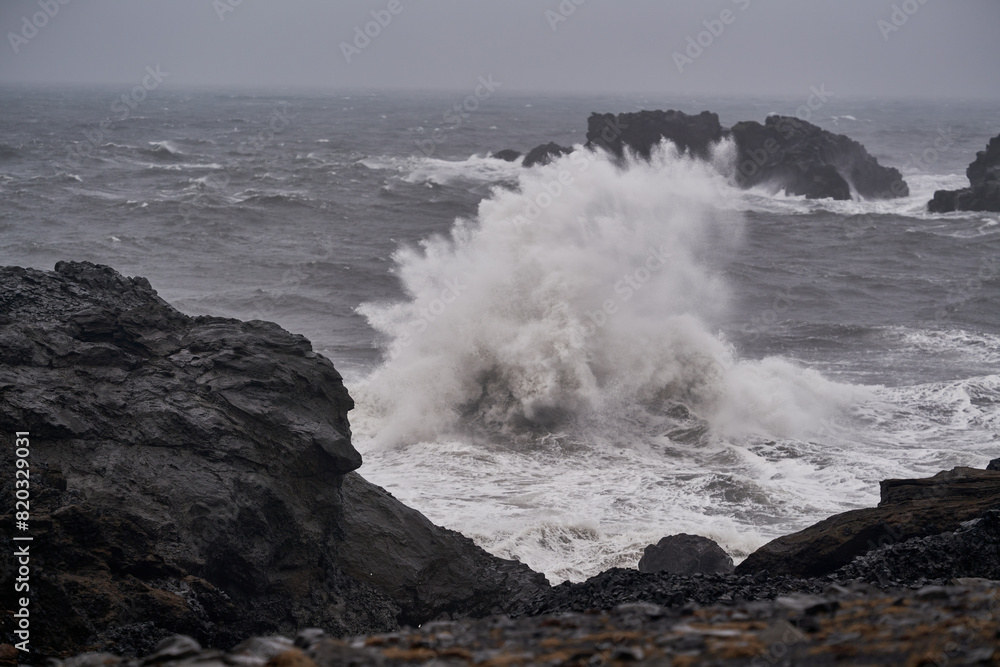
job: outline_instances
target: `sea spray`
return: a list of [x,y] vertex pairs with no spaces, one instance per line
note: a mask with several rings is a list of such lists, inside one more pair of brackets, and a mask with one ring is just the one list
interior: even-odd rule
[[[449,237],[434,237],[395,253],[396,272],[410,300],[392,304],[365,304],[359,309],[385,340],[388,360],[357,390],[364,418],[377,420],[374,440],[381,445],[407,444],[458,434],[469,424],[504,434],[568,429],[612,416],[631,403],[665,409],[680,403],[711,424],[714,417],[727,434],[738,430],[737,418],[751,422],[752,431],[774,426],[781,435],[798,435],[812,417],[795,413],[822,408],[820,400],[799,400],[794,391],[773,391],[763,398],[746,386],[758,374],[765,385],[797,372],[790,364],[739,365],[728,344],[711,330],[711,323],[724,313],[729,294],[719,268],[739,248],[743,226],[742,214],[719,205],[720,199],[738,195],[714,165],[679,155],[670,143],[663,144],[649,162],[632,160],[623,168],[601,154],[580,150],[545,167],[523,171],[515,189],[498,188],[480,204],[476,219],[456,221]],[[716,150],[722,161],[732,150],[726,142]],[[823,384],[817,374],[810,383]]]
[[[821,433],[830,417],[859,397],[860,389],[827,381],[820,374],[783,359],[742,360],[714,325],[725,315],[730,294],[722,273],[741,249],[745,221],[738,200],[745,194],[729,185],[726,168],[681,156],[667,143],[648,162],[631,160],[625,166],[583,149],[543,167],[520,171],[516,187],[496,187],[472,219],[457,219],[449,235],[433,237],[395,252],[395,270],[408,298],[396,303],[367,303],[360,308],[385,345],[385,362],[353,390],[358,406],[352,417],[357,443],[366,456],[366,478],[390,484],[396,494],[495,553],[521,559],[556,579],[580,579],[606,567],[635,565],[643,547],[670,532],[694,532],[716,539],[738,558],[764,541],[754,524],[789,521],[801,511],[822,511],[806,502],[824,446],[787,440]],[[714,158],[724,167],[733,147],[723,142]]]

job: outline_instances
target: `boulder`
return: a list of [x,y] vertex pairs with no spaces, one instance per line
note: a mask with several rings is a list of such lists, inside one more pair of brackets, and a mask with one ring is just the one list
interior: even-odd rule
[[508,162],[515,162],[521,158],[521,152],[511,149],[505,149],[491,154],[490,157],[495,159],[499,159]]
[[990,461],[987,466],[986,470],[996,471],[1000,471],[1000,458],[998,458]]
[[639,571],[646,573],[664,572],[683,575],[699,574],[732,573],[734,569],[734,563],[731,557],[713,540],[700,536],[685,534],[663,537],[656,545],[650,545],[645,548],[644,553],[638,564]]
[[967,169],[970,187],[958,190],[948,191],[944,190],[936,191],[932,200],[928,204],[928,210],[933,213],[943,213],[961,211],[1000,212],[1000,134],[990,140],[985,151],[978,152],[976,158]]
[[824,576],[848,564],[855,558],[875,549],[917,538],[927,537],[958,529],[962,523],[982,517],[991,510],[1000,509],[1000,472],[967,468],[956,468],[925,479],[889,480],[881,482],[881,501],[876,508],[860,509],[836,515],[796,533],[775,539],[751,554],[736,569],[736,574],[752,574],[766,571],[770,574],[810,577]]
[[[518,563],[492,557],[459,534],[438,527],[353,473],[363,462],[353,446],[347,414],[354,404],[332,362],[313,351],[309,342],[270,323],[183,315],[160,298],[144,278],[125,278],[110,268],[87,263],[60,262],[53,273],[16,267],[0,268],[0,433],[29,432],[31,476],[31,606],[35,655],[64,655],[86,649],[137,655],[174,632],[189,635],[204,645],[227,648],[250,634],[289,632],[312,625],[341,636],[396,629],[400,623],[419,623],[445,613],[457,615],[503,611],[548,585],[544,578]],[[14,476],[4,476],[0,502],[14,507]],[[14,550],[9,522],[0,531],[0,544]],[[0,463],[13,471],[13,447],[3,447]],[[2,570],[0,585],[11,591],[11,570]]]
[[572,148],[563,147],[551,141],[550,143],[538,146],[528,152],[521,164],[525,167],[529,167],[548,164],[558,157],[568,154],[572,152]]

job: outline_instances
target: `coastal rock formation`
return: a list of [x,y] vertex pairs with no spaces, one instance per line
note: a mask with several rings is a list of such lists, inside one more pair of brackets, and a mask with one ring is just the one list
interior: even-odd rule
[[700,536],[685,534],[663,537],[656,545],[650,545],[645,548],[644,553],[638,564],[639,571],[646,573],[664,572],[683,575],[698,574],[733,573],[734,563],[731,557],[713,540]]
[[525,167],[529,167],[548,164],[557,157],[571,153],[572,149],[550,142],[550,143],[538,146],[528,152],[521,164]]
[[587,147],[604,149],[621,158],[627,148],[647,160],[654,146],[664,139],[671,141],[682,151],[703,159],[709,159],[712,145],[726,137],[733,138],[737,149],[735,182],[741,187],[770,186],[789,195],[847,200],[856,194],[864,198],[877,199],[908,196],[909,189],[898,170],[881,166],[860,143],[793,117],[769,116],[763,124],[752,121],[738,123],[729,130],[722,128],[717,115],[706,111],[695,116],[672,110],[613,114],[593,114],[588,121]]
[[789,195],[800,195],[810,199],[825,198],[848,200],[855,194],[867,199],[883,199],[909,196],[909,188],[896,168],[884,167],[859,143],[844,135],[835,134],[794,117],[768,116],[763,125],[753,121],[742,122],[733,126],[731,134],[737,145],[737,183],[743,187],[762,185],[782,189]]
[[928,211],[935,213],[944,213],[958,211],[1000,212],[1000,134],[990,140],[985,151],[978,152],[976,158],[966,170],[971,186],[963,189],[951,191],[936,191],[932,200],[928,204]]
[[[401,623],[419,624],[442,614],[486,614],[513,609],[547,586],[544,578],[518,563],[494,558],[457,533],[439,528],[355,474],[362,458],[352,444],[347,414],[354,405],[333,363],[312,351],[309,341],[269,323],[183,315],[160,298],[144,278],[125,278],[108,267],[61,261],[54,272],[0,267],[0,433],[29,432],[31,475],[31,612],[34,655],[63,655],[88,648],[138,654],[169,633],[185,632],[204,644],[227,648],[251,634],[289,632],[312,625],[340,635],[393,630]],[[14,478],[5,476],[0,501],[13,508]],[[13,546],[10,523],[0,532],[0,541],[10,554]],[[4,446],[0,463],[13,470],[13,448]],[[0,585],[11,591],[11,570],[2,571]],[[8,614],[2,631],[11,640]]]
[[881,501],[876,508],[854,510],[831,517],[799,532],[775,539],[748,556],[736,569],[737,575],[767,572],[772,575],[816,577],[831,573],[872,550],[916,538],[928,537],[959,529],[964,522],[982,517],[991,510],[1000,509],[1000,471],[956,468],[925,479],[889,480],[881,482]]
[[620,158],[624,156],[625,148],[648,160],[654,147],[665,138],[673,142],[680,151],[689,153],[702,159],[709,159],[711,146],[721,140],[725,134],[717,114],[705,111],[697,115],[689,115],[683,112],[671,110],[662,112],[658,110],[619,114],[593,114],[588,118],[587,148],[601,148]]

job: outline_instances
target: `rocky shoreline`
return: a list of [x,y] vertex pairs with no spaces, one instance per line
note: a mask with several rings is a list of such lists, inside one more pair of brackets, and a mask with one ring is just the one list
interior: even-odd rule
[[[736,568],[699,539],[668,540],[647,550],[646,572],[614,568],[581,583],[554,586],[522,564],[491,556],[460,534],[437,526],[355,472],[361,465],[346,416],[354,404],[332,362],[313,352],[308,341],[269,323],[185,316],[158,297],[148,281],[85,262],[60,262],[52,272],[0,267],[0,431],[31,433],[32,652],[16,653],[12,601],[6,595],[0,662],[39,664],[52,657],[65,665],[199,665],[592,664],[1000,664],[1000,605],[1000,460],[985,470],[957,468],[923,480],[885,480],[879,507],[846,512],[763,546]],[[685,543],[694,549],[685,573],[661,571],[682,558]],[[4,479],[0,501],[13,506],[14,482]],[[14,550],[12,526],[4,525],[0,538],[8,554]],[[13,570],[3,570],[0,586],[12,591]],[[13,466],[12,448],[3,448],[3,463]],[[666,565],[653,566],[660,552],[671,554]]]

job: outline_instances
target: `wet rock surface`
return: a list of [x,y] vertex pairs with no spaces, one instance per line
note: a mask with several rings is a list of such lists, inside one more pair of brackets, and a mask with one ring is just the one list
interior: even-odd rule
[[998,635],[1000,604],[996,582],[978,582],[971,585],[920,588],[882,593],[857,584],[851,588],[833,587],[818,595],[790,595],[771,601],[672,609],[649,603],[624,604],[606,612],[564,613],[514,619],[502,616],[473,621],[431,622],[417,629],[345,640],[331,639],[318,630],[302,631],[294,640],[277,637],[250,640],[228,652],[196,651],[189,639],[172,638],[146,659],[125,661],[107,654],[80,656],[60,663],[57,667],[229,665],[247,667],[329,667],[344,665],[696,665],[999,665]]
[[1000,212],[1000,134],[989,141],[986,150],[978,152],[976,158],[967,169],[970,187],[951,191],[944,190],[936,191],[932,200],[928,205],[928,211],[935,213],[944,213],[958,211]]
[[665,138],[673,142],[679,150],[703,159],[709,159],[711,145],[721,140],[726,134],[720,123],[718,115],[707,111],[693,116],[676,110],[662,111],[658,110],[618,114],[592,114],[588,120],[587,147],[604,149],[621,159],[627,149],[645,159],[649,159],[653,149]]
[[[517,563],[493,557],[456,532],[440,529],[355,473],[362,459],[353,446],[347,414],[354,404],[332,362],[313,352],[308,341],[271,323],[185,316],[158,297],[146,279],[124,277],[108,267],[63,261],[51,272],[8,267],[0,269],[0,432],[31,432],[32,656],[65,655],[90,648],[140,655],[166,635],[183,632],[204,645],[226,647],[247,636],[316,626],[342,636],[393,630],[401,623],[421,623],[442,614],[475,615],[509,611],[548,585],[542,576]],[[14,480],[8,475],[0,488],[0,501],[13,508]],[[0,527],[0,545],[12,552],[11,524]],[[13,450],[4,447],[0,463],[13,467]],[[3,637],[12,640],[11,615],[4,616]],[[11,570],[3,571],[0,586],[12,591]]]
[[878,507],[854,510],[831,517],[796,533],[775,539],[748,556],[736,569],[736,574],[752,574],[758,572],[806,577],[822,576],[831,573],[872,550],[914,538],[927,537],[956,530],[965,522],[982,517],[991,510],[1000,509],[1000,471],[957,468],[924,479],[888,480],[881,482],[881,501]]
[[[844,135],[836,134],[794,117],[772,115],[763,122],[747,121],[738,123],[731,128],[723,128],[717,114],[706,111],[692,115],[674,109],[613,114],[592,114],[588,120],[586,149],[603,150],[622,160],[627,153],[649,160],[655,147],[666,138],[682,152],[706,161],[713,158],[713,146],[726,137],[735,142],[736,155],[723,157],[735,166],[734,183],[743,188],[762,186],[794,196],[848,200],[858,196],[868,199],[885,199],[909,196],[909,188],[898,169],[883,166],[859,143]],[[552,143],[532,149],[522,164],[527,167],[547,162],[572,150]]]
[[663,537],[657,544],[647,546],[638,564],[638,570],[645,573],[666,572],[674,574],[692,574],[733,573],[734,563],[731,557],[714,541],[701,536],[685,534]]
[[570,148],[561,146],[551,141],[550,143],[538,146],[527,153],[522,162],[522,166],[529,167],[548,164],[554,159],[560,156],[568,154],[573,150]]

